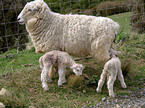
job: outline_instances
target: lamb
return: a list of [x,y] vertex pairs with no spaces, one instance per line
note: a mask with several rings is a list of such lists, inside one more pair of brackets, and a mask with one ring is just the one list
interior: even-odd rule
[[126,88],[126,84],[125,84],[121,68],[121,63],[119,58],[115,56],[121,53],[119,52],[121,51],[115,51],[111,49],[110,52],[112,53],[111,57],[112,56],[111,60],[109,60],[109,61],[105,63],[103,71],[101,75],[101,77],[98,83],[98,86],[96,90],[99,94],[101,91],[101,89],[105,81],[106,75],[107,77],[108,82],[107,80],[107,85],[109,92],[109,96],[111,97],[115,97],[113,90],[113,86],[116,79],[118,73],[118,79],[120,80],[121,84],[122,87],[125,88]]
[[24,8],[18,16],[18,22],[21,24],[25,24],[26,26],[26,30],[27,30],[35,48],[36,53],[45,53],[49,51],[56,50],[64,51],[67,52],[73,56],[78,57],[85,57],[89,55],[90,55],[95,58],[99,61],[107,60],[110,58],[109,51],[111,47],[112,49],[113,42],[117,33],[119,29],[119,24],[111,19],[106,17],[99,17],[74,14],[76,15],[68,14],[65,15],[61,14],[52,12],[46,3],[42,0],[36,0],[27,3]]
[[[51,68],[53,67],[51,66],[58,66],[58,73],[59,75],[58,86],[61,86],[63,82],[64,84],[66,81],[65,77],[66,67],[70,67],[77,76],[83,75],[82,74],[82,72],[84,68],[85,67],[81,64],[76,63],[70,56],[67,52],[57,51],[51,51],[49,52],[48,52],[39,58],[40,69],[41,67],[42,69],[41,77],[42,85],[43,89],[44,87],[44,91],[48,91],[49,89],[47,84],[47,80],[48,82],[52,82],[52,81],[48,74],[49,73]],[[43,62],[44,68],[41,63],[43,60]]]

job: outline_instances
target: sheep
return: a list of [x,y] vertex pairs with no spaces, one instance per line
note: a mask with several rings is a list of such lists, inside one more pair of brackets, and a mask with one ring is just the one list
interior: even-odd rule
[[[41,68],[42,69],[41,78],[42,86],[44,89],[44,91],[48,91],[49,89],[47,84],[47,80],[48,82],[52,82],[52,81],[48,74],[50,71],[53,65],[54,66],[58,66],[58,73],[59,75],[58,86],[61,86],[63,82],[64,84],[66,81],[65,77],[66,67],[70,67],[77,76],[83,75],[82,74],[82,72],[85,67],[81,64],[76,63],[70,56],[67,52],[57,51],[51,51],[49,52],[48,52],[39,58],[40,69]],[[44,67],[43,67],[41,62],[43,62]]]
[[107,85],[109,92],[109,96],[111,97],[115,97],[113,90],[113,86],[116,79],[118,73],[118,79],[120,80],[121,84],[122,87],[125,88],[126,88],[126,84],[125,84],[121,68],[121,63],[119,58],[115,56],[121,53],[119,52],[121,51],[115,51],[111,49],[110,50],[112,58],[108,61],[105,63],[103,71],[101,75],[101,77],[98,83],[98,86],[96,90],[99,94],[101,91],[101,89],[105,81],[106,75],[107,77],[108,82],[107,80]]
[[85,57],[89,55],[90,55],[95,58],[99,61],[107,60],[110,58],[109,53],[110,48],[112,48],[113,42],[118,31],[120,27],[118,23],[109,18],[105,17],[100,17],[84,15],[73,14],[65,14],[67,15],[52,12],[46,3],[42,0],[36,0],[27,3],[17,18],[19,23],[21,24],[25,24],[26,26],[26,30],[27,30],[35,48],[35,52],[38,53],[45,53],[54,50],[58,50],[67,52],[73,56],[78,57]]

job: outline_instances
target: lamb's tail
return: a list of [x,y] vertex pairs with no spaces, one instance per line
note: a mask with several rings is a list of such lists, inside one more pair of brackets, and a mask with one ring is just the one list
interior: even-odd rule
[[43,68],[42,61],[43,56],[42,55],[39,59],[39,63],[41,70]]
[[51,79],[54,73],[53,70],[53,66],[51,66],[51,67],[48,74]]

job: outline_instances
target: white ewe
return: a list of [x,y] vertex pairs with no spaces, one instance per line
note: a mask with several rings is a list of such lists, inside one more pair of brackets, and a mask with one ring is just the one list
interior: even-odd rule
[[[84,68],[85,67],[81,64],[76,63],[70,56],[67,52],[57,51],[51,51],[47,53],[40,57],[39,61],[40,67],[41,68],[42,68],[41,78],[42,84],[43,89],[44,87],[44,91],[48,91],[49,89],[47,83],[47,81],[51,82],[52,81],[48,74],[50,71],[53,65],[54,66],[58,66],[58,73],[59,75],[58,86],[63,85],[61,84],[66,82],[65,76],[66,68],[67,67],[69,67],[74,70],[72,71],[78,76],[82,75],[82,72]],[[44,68],[41,63],[43,60],[43,62]]]
[[111,48],[116,35],[119,28],[119,24],[118,23],[113,21],[112,19],[104,17],[99,17],[83,15],[72,15],[70,14],[64,15],[57,13],[52,12],[46,3],[42,0],[36,0],[30,2],[26,4],[24,8],[21,12],[18,17],[18,20],[20,24],[25,24],[26,26],[27,31],[28,31],[35,48],[37,54],[38,53],[44,53],[53,50],[60,50],[65,51],[72,55],[72,56],[81,57],[85,57],[90,54],[99,60],[108,60],[110,57],[108,53],[110,48]]
[[114,97],[113,86],[116,79],[118,73],[118,79],[120,80],[121,84],[122,87],[125,88],[126,88],[126,83],[125,85],[124,79],[122,73],[121,67],[121,63],[119,58],[114,55],[117,55],[121,53],[119,51],[115,51],[111,49],[110,52],[112,53],[111,57],[112,55],[112,59],[105,63],[103,71],[101,75],[101,77],[98,83],[98,86],[96,90],[99,94],[100,93],[103,85],[105,81],[106,75],[107,77],[108,82],[107,80],[107,86],[109,91],[109,95],[110,97]]

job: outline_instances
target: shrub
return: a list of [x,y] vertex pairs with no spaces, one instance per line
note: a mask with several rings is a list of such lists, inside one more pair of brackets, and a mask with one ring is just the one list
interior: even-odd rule
[[145,1],[141,0],[134,0],[132,11],[133,11],[132,14],[132,16],[130,20],[132,25],[132,30],[137,32],[140,33],[145,33],[145,29],[144,31],[145,25],[145,17],[144,13],[145,7],[144,9],[145,5]]
[[103,16],[107,16],[120,13],[128,12],[129,11],[131,7],[130,2],[126,2],[116,1],[105,1],[107,2],[103,2],[99,4],[97,8],[98,9],[97,12],[98,10],[98,15]]
[[123,32],[121,32],[117,37],[115,41],[118,43],[121,43],[122,44],[130,38],[130,34],[126,34]]
[[92,8],[91,9],[87,9],[83,12],[85,13],[83,14],[90,15],[96,16],[97,14],[96,8]]

